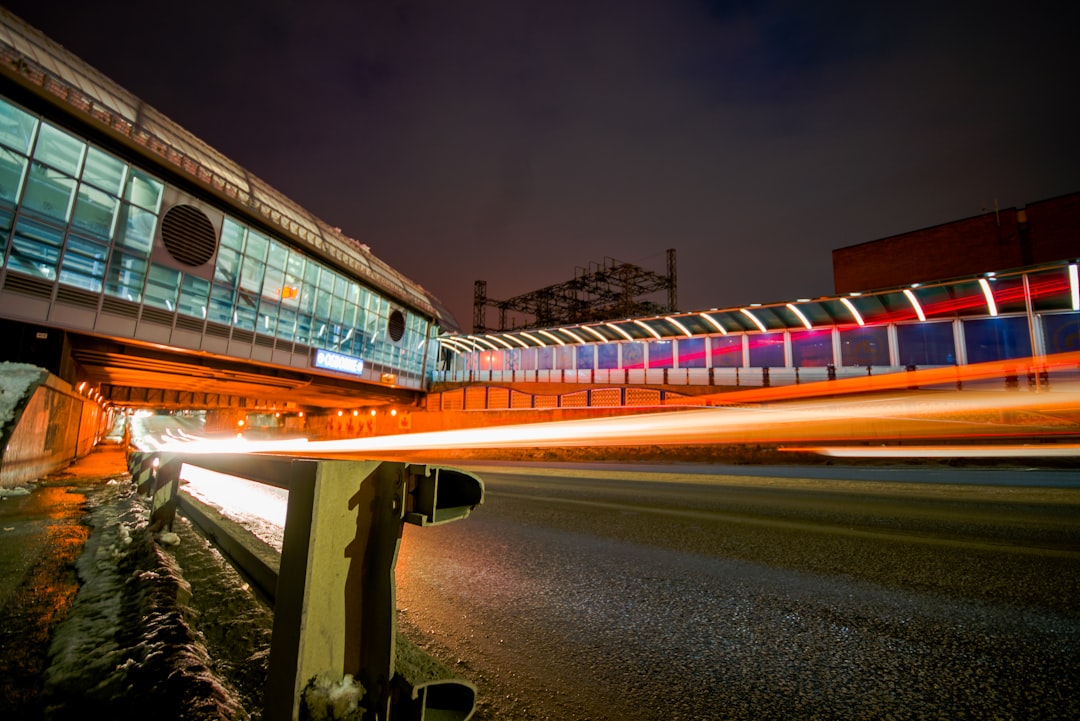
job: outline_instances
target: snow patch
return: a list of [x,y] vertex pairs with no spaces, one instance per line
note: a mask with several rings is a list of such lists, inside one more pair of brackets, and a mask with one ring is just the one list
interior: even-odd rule
[[360,704],[365,694],[364,687],[349,674],[345,674],[343,678],[337,679],[332,674],[322,673],[310,680],[302,692],[300,718],[312,721],[363,721],[364,709]]

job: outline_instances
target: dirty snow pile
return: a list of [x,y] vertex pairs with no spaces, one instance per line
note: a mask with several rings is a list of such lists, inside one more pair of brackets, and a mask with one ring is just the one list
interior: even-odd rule
[[14,418],[15,409],[22,400],[32,385],[39,383],[46,372],[42,369],[32,365],[21,363],[1,362],[0,367],[0,437],[4,437],[8,426]]
[[364,709],[360,704],[365,692],[364,687],[349,674],[345,674],[343,678],[337,680],[326,674],[320,674],[309,681],[302,694],[301,717],[313,721],[363,721]]
[[76,565],[81,586],[69,616],[59,625],[50,649],[51,661],[45,680],[46,716],[53,719],[138,718],[201,720],[244,719],[249,717],[227,687],[214,675],[202,637],[194,627],[193,613],[187,604],[192,594],[172,556],[159,548],[148,526],[149,509],[130,483],[113,481],[88,499],[91,534]]

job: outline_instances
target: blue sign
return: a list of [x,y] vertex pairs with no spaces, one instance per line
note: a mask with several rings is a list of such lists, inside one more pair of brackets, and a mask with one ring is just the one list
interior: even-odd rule
[[362,359],[321,349],[317,349],[314,364],[316,367],[360,376],[363,372],[364,363]]

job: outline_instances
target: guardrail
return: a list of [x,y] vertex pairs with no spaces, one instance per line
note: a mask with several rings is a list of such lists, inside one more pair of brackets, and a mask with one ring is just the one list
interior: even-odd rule
[[[272,721],[301,719],[306,690],[352,677],[363,686],[365,719],[383,721],[439,719],[466,721],[475,711],[476,689],[401,637],[397,631],[394,572],[404,523],[426,526],[464,519],[483,501],[484,482],[466,471],[439,466],[368,460],[313,459],[244,454],[192,454],[134,451],[127,462],[138,491],[152,498],[151,525],[169,529],[179,508],[206,533],[275,606],[263,718]],[[180,473],[184,463],[288,489],[288,503],[281,555],[236,525],[222,523],[213,509],[180,492]]]

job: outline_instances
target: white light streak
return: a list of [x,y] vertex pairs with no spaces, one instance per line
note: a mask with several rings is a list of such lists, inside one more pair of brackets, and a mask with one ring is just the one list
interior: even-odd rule
[[636,340],[626,332],[617,326],[610,323],[603,324],[622,336],[627,340],[631,341]]
[[755,315],[745,308],[741,308],[740,312],[750,319],[760,330],[762,332],[767,332],[767,328],[765,326]]
[[523,332],[519,335],[529,339],[541,347],[547,347],[546,343],[527,332]]
[[507,338],[515,343],[519,345],[523,348],[528,348],[529,345],[516,336],[512,335],[504,335],[503,337]]
[[689,338],[693,338],[693,334],[681,323],[677,319],[670,316],[665,319],[669,322]]
[[703,312],[698,314],[707,321],[714,327],[723,335],[727,335],[728,332],[717,320],[707,313]]
[[500,337],[492,335],[488,335],[484,337],[501,345],[507,349],[513,349],[513,346],[512,346]]
[[1080,279],[1078,279],[1078,267],[1076,263],[1068,265],[1069,271],[1071,298],[1072,310],[1080,310]]
[[599,340],[604,343],[608,343],[610,339],[608,339],[600,333],[594,329],[588,326],[582,326],[581,329],[595,336]]
[[[865,323],[861,315],[850,300],[847,298],[840,298],[841,303],[846,306],[859,326],[864,326]],[[854,293],[851,295],[859,295]]]
[[807,330],[812,330],[812,325],[807,318],[798,307],[791,303],[787,303],[786,307],[794,313],[802,323]]
[[981,287],[987,303],[988,311],[990,316],[995,317],[998,315],[998,311],[991,287],[988,280],[985,278],[980,278],[979,283]]
[[582,338],[574,333],[570,330],[566,328],[560,328],[559,331],[566,334],[572,338],[577,342],[584,345],[587,341]]
[[552,340],[553,340],[561,346],[566,346],[565,342],[553,334],[545,330],[539,330],[538,333]]
[[903,292],[909,301],[916,313],[919,320],[921,321],[925,321],[926,317],[920,303],[911,289],[905,289]]
[[658,340],[662,340],[662,336],[649,326],[645,323],[638,319],[636,319],[632,322],[642,328],[651,335]]
[[470,339],[477,343],[483,344],[483,345],[492,350],[498,350],[498,346],[491,342],[483,338],[475,336],[469,336]]

